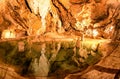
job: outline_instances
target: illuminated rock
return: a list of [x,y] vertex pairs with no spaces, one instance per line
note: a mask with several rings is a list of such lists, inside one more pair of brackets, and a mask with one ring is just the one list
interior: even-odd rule
[[[43,78],[57,77],[56,79],[60,78],[62,79],[66,76],[72,73],[72,75],[69,79],[78,79],[81,77],[91,79],[95,78],[96,79],[101,79],[101,77],[104,79],[109,78],[113,79],[115,75],[118,71],[112,71],[116,69],[119,70],[120,68],[119,61],[119,48],[120,32],[119,28],[120,24],[120,7],[119,9],[120,1],[118,0],[0,0],[0,34],[1,38],[8,38],[6,39],[0,39],[0,65],[6,64],[4,66],[0,66],[0,78],[9,79],[14,77],[20,79],[24,78],[16,75],[16,74],[20,74],[22,76],[26,76],[30,77],[31,76],[36,78],[36,76],[48,76]],[[11,69],[4,68],[6,66],[14,70],[8,71]],[[101,68],[95,65],[100,65],[105,68]],[[89,72],[89,67],[94,70]],[[110,70],[111,72],[103,71],[107,69]],[[3,33],[7,30],[8,32],[7,34]],[[106,72],[107,75],[102,75]],[[88,72],[87,75],[84,70]],[[15,72],[12,75],[11,72]],[[107,56],[109,58],[106,60]],[[113,73],[109,75],[108,73]],[[99,61],[102,60],[103,62]],[[65,79],[69,78],[67,77]],[[91,73],[96,73],[94,74]]]

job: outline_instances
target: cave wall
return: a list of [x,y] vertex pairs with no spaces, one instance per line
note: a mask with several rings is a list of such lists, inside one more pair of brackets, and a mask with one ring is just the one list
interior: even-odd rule
[[[19,0],[21,1],[15,0],[10,0],[12,1],[6,0],[4,0],[0,2],[1,6],[0,7],[0,12],[1,16],[0,21],[0,27],[1,37],[2,35],[3,30],[7,29],[11,29],[15,31],[18,37],[20,36],[33,35],[39,35],[52,32],[53,33],[65,34],[72,35],[77,35],[79,36],[83,34],[87,37],[104,38],[112,38],[112,36],[117,36],[115,35],[120,33],[118,33],[119,25],[119,17],[120,19],[119,10],[119,5],[120,1],[118,0],[113,0],[115,1],[109,0],[66,0],[67,1],[61,0],[43,0],[45,1],[37,0]],[[93,35],[93,31],[96,31],[100,34],[94,35]],[[118,29],[117,33],[114,33],[116,29],[117,31]],[[113,37],[119,39],[120,37]]]
[[[51,37],[55,35],[50,33],[54,33],[62,35],[61,38],[65,38],[64,35],[66,35],[72,37],[73,35],[77,36],[81,36],[84,35],[84,37],[106,39],[112,39],[111,43],[105,45],[105,43],[101,44],[98,50],[102,50],[101,53],[103,53],[103,57],[109,55],[110,55],[108,59],[101,64],[100,63],[100,67],[102,64],[102,68],[99,69],[99,66],[94,67],[94,69],[101,70],[103,70],[103,73],[105,72],[109,72],[110,68],[115,71],[111,77],[111,74],[107,75],[106,77],[106,73],[103,76],[101,72],[99,72],[99,73],[95,71],[90,72],[87,74],[81,76],[83,77],[93,79],[94,76],[96,78],[94,79],[99,79],[102,77],[106,79],[109,75],[110,75],[109,79],[110,78],[114,78],[116,71],[117,73],[120,69],[119,62],[119,50],[120,44],[119,46],[120,34],[120,0],[43,0],[1,0],[0,3],[0,33],[1,39],[4,39],[4,32],[5,32],[9,30],[16,33],[15,37],[34,36],[45,35]],[[91,45],[89,49],[84,49],[78,48],[77,50],[77,46],[72,47],[72,55],[68,55],[68,54],[71,50],[69,47],[71,44],[70,45],[65,42],[64,41],[62,46],[61,44],[61,49],[59,54],[57,55],[56,59],[57,65],[55,62],[53,66],[57,69],[56,64],[57,66],[61,65],[60,66],[61,69],[56,70],[54,69],[50,72],[54,71],[55,75],[60,74],[64,75],[62,74],[67,73],[63,76],[65,77],[68,72],[67,69],[71,71],[70,73],[72,73],[74,69],[74,67],[72,67],[73,69],[69,68],[71,65],[71,60],[73,56],[73,53],[79,49],[83,51],[84,52],[80,52],[80,58],[79,55],[72,61],[72,63],[77,63],[78,70],[79,70],[80,67],[78,67],[80,64],[79,62],[81,62],[85,61],[85,63],[82,63],[83,67],[85,65],[91,65],[95,64],[94,60],[100,60],[96,57],[101,57],[102,55],[98,53],[95,56],[95,53],[99,51],[93,50]],[[25,63],[24,59],[28,57],[29,53],[30,52],[32,48],[32,53],[36,53],[31,56],[31,57],[35,55],[35,57],[41,58],[35,54],[39,54],[40,57],[41,51],[41,45],[39,45],[39,43],[32,44],[28,38],[28,40],[24,39],[26,40],[20,40],[20,42],[25,43],[25,51],[21,53],[18,48],[19,48],[19,41],[2,41],[0,45],[1,46],[0,51],[2,55],[5,53],[5,59],[7,63],[17,64],[21,65]],[[50,51],[54,53],[54,51],[58,50],[56,44],[50,42],[45,45],[48,47],[48,51]],[[78,73],[78,75],[67,77],[65,78],[68,79],[77,77],[76,79],[80,78]],[[33,62],[32,60],[32,64],[33,70],[34,68],[37,73],[35,66],[35,59]],[[46,55],[49,60],[51,53],[47,52]],[[65,58],[65,61],[63,65],[59,64],[60,63],[64,60]],[[66,61],[68,57],[68,60],[70,57],[70,62]],[[92,73],[96,73],[96,76],[90,74]],[[63,47],[67,47],[70,51],[66,51],[68,50]],[[37,41],[32,38],[32,42]],[[89,46],[85,40],[86,46],[88,46],[89,48]],[[96,35],[94,35],[94,32],[99,33]],[[79,43],[75,43],[76,45],[82,42],[80,40]],[[7,74],[9,74],[10,76],[9,68]],[[25,54],[27,50],[28,55],[25,55]],[[20,61],[15,61],[13,60],[17,59]],[[4,70],[0,70],[1,72],[5,72]],[[92,44],[95,43],[94,39],[92,43]],[[92,57],[91,58],[90,52],[92,53]],[[21,73],[20,72],[16,70],[15,72]],[[46,37],[42,39],[45,41]],[[15,73],[10,74],[14,76]],[[39,66],[36,66],[38,69],[39,70]],[[67,68],[66,65],[70,65]],[[63,67],[64,71],[61,71]],[[105,69],[107,70],[109,71],[104,71],[104,70]],[[94,52],[89,51],[91,50],[94,51]],[[2,79],[4,75],[3,73],[2,77]],[[23,79],[24,78],[18,77],[19,78]],[[107,49],[107,53],[106,55],[106,51]],[[41,71],[38,72],[42,73]],[[90,55],[90,57],[87,56]],[[101,74],[101,76],[98,75]],[[94,44],[93,47],[94,49]],[[66,57],[61,57],[64,56]],[[76,68],[76,64],[75,65]]]

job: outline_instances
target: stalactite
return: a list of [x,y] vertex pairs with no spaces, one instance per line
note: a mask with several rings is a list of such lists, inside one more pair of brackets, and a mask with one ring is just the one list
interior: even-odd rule
[[[59,13],[58,13],[61,19],[63,26],[63,28],[67,31],[72,30],[74,27],[76,21],[74,17],[72,16],[70,12],[68,12],[68,11],[64,6],[64,4],[63,6],[59,0],[58,1],[56,0],[52,0],[54,6],[58,9]],[[64,18],[65,17],[67,18]]]
[[[73,79],[77,76],[80,76],[76,79],[83,77],[89,79],[91,79],[91,75],[93,75],[95,79],[100,79],[103,72],[99,71],[94,65],[99,65],[104,66],[109,69],[108,67],[115,69],[119,69],[119,61],[120,35],[120,0],[0,0],[0,31],[2,38],[0,41],[0,68],[3,63],[13,68],[15,73],[19,74],[22,76],[28,76],[28,75],[36,77],[37,76],[43,76],[48,77],[55,76],[63,78],[68,75],[65,79]],[[10,76],[16,76],[9,71],[5,73],[6,72],[0,70],[0,77],[4,78]],[[93,73],[89,74],[91,71],[97,74],[97,78]],[[116,72],[110,72],[112,76],[116,74]],[[109,74],[106,71],[104,78],[106,78],[106,74]],[[2,77],[4,72],[6,76]],[[113,77],[108,77],[111,78]]]

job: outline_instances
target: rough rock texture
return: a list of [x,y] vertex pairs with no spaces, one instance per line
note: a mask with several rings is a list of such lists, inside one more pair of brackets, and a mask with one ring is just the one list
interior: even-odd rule
[[[5,54],[5,58],[3,58],[6,62],[7,64],[11,62],[12,65],[19,64],[20,66],[19,62],[25,64],[24,58],[28,58],[23,53],[24,50],[24,53],[31,51],[37,52],[37,54],[32,54],[33,58],[31,68],[30,70],[36,72],[33,74],[38,75],[43,74],[40,76],[47,76],[48,74],[49,68],[50,64],[47,61],[44,54],[42,54],[46,51],[40,47],[43,46],[38,43],[33,46],[32,47],[32,42],[43,42],[47,40],[51,41],[53,38],[55,42],[59,38],[63,38],[59,40],[59,41],[63,40],[67,38],[67,42],[66,40],[62,45],[59,45],[64,47],[60,50],[59,51],[60,53],[56,55],[55,53],[53,56],[53,61],[55,56],[56,58],[57,56],[55,63],[52,63],[54,68],[53,70],[51,66],[50,76],[50,79],[54,79],[52,75],[57,75],[56,79],[60,78],[63,79],[64,76],[66,78],[65,79],[101,79],[118,79],[120,74],[120,65],[119,61],[120,45],[119,46],[120,40],[120,0],[0,0],[0,44],[0,52],[1,59]],[[0,70],[0,78],[4,78],[7,79],[7,77],[14,79],[14,78],[10,76],[13,75],[21,79],[24,78],[19,76],[15,73],[15,72],[20,73],[22,73],[15,69],[16,71],[13,70],[13,73],[10,73],[8,68],[5,66],[0,64],[1,69]],[[51,53],[49,51],[53,50],[52,53],[58,52],[59,43],[56,47],[56,44],[50,44],[52,43],[48,44],[47,54],[48,60],[51,56]],[[108,44],[105,43],[96,45],[96,40],[92,40],[96,38],[99,40],[110,40],[110,43]],[[77,41],[76,44],[72,43],[73,46],[71,48],[71,44],[67,44],[68,40],[72,40],[68,38],[71,37],[76,40],[77,39],[82,41]],[[18,40],[16,41],[11,43],[11,41],[7,41],[7,43],[5,38],[16,38],[11,40],[14,40]],[[74,72],[73,70],[80,70],[78,69],[82,67],[83,71],[76,73],[73,73]],[[47,68],[43,68],[36,62],[39,62],[45,66]],[[20,59],[15,62],[12,62],[18,58],[13,56],[18,56],[19,54]],[[24,41],[27,41],[29,45],[27,46],[29,47],[23,48],[28,44]],[[103,55],[101,60],[101,55],[97,52],[101,52]],[[86,67],[86,64],[88,68],[84,71],[84,67]],[[18,39],[23,41],[21,42],[19,44]],[[40,71],[42,68],[45,72]],[[90,39],[85,39],[83,38],[92,38]],[[9,52],[10,53],[6,55],[6,51],[7,53]],[[66,61],[68,57],[69,62],[67,61]],[[74,74],[70,75],[67,75],[71,73]],[[68,55],[69,52],[72,55]],[[38,58],[36,60],[34,56]],[[71,66],[71,61],[74,65],[74,66],[72,64]],[[43,36],[44,37],[39,37],[39,36]],[[60,76],[60,75],[64,75],[61,77]],[[93,62],[96,60],[97,62]],[[75,66],[76,69],[74,69],[74,67]],[[25,69],[27,68],[23,68],[23,70]],[[47,77],[43,77],[43,79],[45,78]],[[74,54],[72,53],[77,52]],[[40,51],[43,50],[43,52]],[[44,59],[45,63],[43,61]],[[68,66],[68,68],[65,67]],[[50,38],[45,38],[48,37]],[[83,41],[85,42],[80,42]],[[20,46],[15,46],[18,45]],[[44,44],[43,47],[44,49]],[[69,48],[68,50],[66,49]],[[62,66],[61,64],[62,61]],[[5,69],[3,68],[6,67]]]
[[[119,26],[119,17],[120,19],[119,10],[119,3],[120,1],[114,0],[115,1],[107,0],[65,0],[67,1],[61,0],[43,0],[45,1],[37,0],[24,0],[20,1],[14,0],[8,1],[10,0],[4,0],[0,2],[1,6],[0,11],[0,17],[1,15],[0,22],[0,32],[2,37],[4,38],[4,34],[2,35],[3,30],[7,29],[10,30],[12,30],[11,29],[15,31],[17,37],[21,36],[32,35],[40,35],[46,33],[52,32],[61,34],[77,35],[81,36],[83,33],[85,37],[103,38],[112,38],[112,36],[116,36],[114,31],[116,30],[120,31],[118,30]],[[93,34],[94,30],[95,30],[100,34],[95,35]]]

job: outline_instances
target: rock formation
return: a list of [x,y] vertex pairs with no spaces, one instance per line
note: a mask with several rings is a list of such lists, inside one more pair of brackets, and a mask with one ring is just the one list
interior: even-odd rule
[[[79,79],[83,78],[92,79],[117,79],[120,73],[119,74],[120,68],[119,60],[120,34],[120,0],[0,0],[0,44],[1,42],[0,49],[1,54],[0,56],[4,55],[4,53],[9,52],[9,55],[5,56],[9,58],[2,58],[8,61],[6,61],[7,64],[11,63],[15,65],[16,63],[20,65],[21,66],[18,62],[23,60],[21,59],[17,62],[12,62],[11,58],[15,59],[17,58],[13,56],[17,56],[20,54],[15,54],[15,52],[24,53],[28,54],[29,55],[23,55],[25,54],[20,55],[20,57],[30,58],[26,56],[29,56],[34,59],[32,60],[31,61],[32,64],[29,63],[30,67],[28,68],[23,68],[23,70],[27,69],[34,72],[39,75],[39,74],[35,72],[39,72],[44,75],[42,75],[42,76],[46,76],[50,73],[50,76],[59,74],[63,75],[61,78],[65,77],[65,79]],[[44,65],[48,68],[46,74],[43,74],[40,68],[42,68],[38,63],[36,65],[36,62],[43,63],[42,57],[45,61]],[[49,54],[43,53],[42,52],[41,53],[42,47],[41,43],[35,43],[39,41],[39,42],[43,42],[45,41],[45,45],[44,50]],[[3,74],[1,72],[7,70],[11,70],[6,67],[5,70],[1,69],[0,72],[0,78],[4,78],[7,79],[7,77]],[[8,72],[9,75],[13,75],[17,73],[23,73],[21,72],[20,72],[15,68],[16,71],[13,70],[13,74]],[[81,67],[85,68],[88,67],[88,71],[84,73],[85,72],[78,68],[82,68]],[[28,51],[37,52],[34,56],[28,53]],[[93,40],[108,40],[106,41],[108,42],[104,41],[104,43],[100,41],[97,42]],[[27,61],[22,62],[22,64],[28,62],[29,62],[29,60],[25,59],[22,59]],[[51,44],[51,42],[47,43],[46,42],[47,41],[54,41],[55,43]],[[67,75],[74,72],[78,72],[77,74]],[[16,77],[23,79],[23,77],[16,75]],[[71,61],[75,65],[70,66]],[[16,41],[11,43],[11,39]],[[84,74],[79,74],[78,70]],[[49,61],[44,57],[47,56],[49,60]],[[69,66],[71,68],[66,68],[65,66]],[[51,65],[56,68],[52,69]],[[59,44],[55,42],[59,40]],[[1,68],[5,66],[1,64]],[[56,66],[60,66],[59,70]],[[113,72],[109,72],[109,70],[113,70]],[[36,49],[38,45],[39,49]],[[48,52],[52,50],[52,53]],[[99,52],[103,54],[103,56],[99,53]],[[39,67],[36,70],[35,67]],[[70,40],[70,44],[66,43],[69,42]],[[38,58],[34,58],[33,56],[37,57]],[[65,61],[68,59],[70,61]],[[71,42],[71,38],[72,40],[72,45]],[[70,55],[67,54],[70,52]],[[45,68],[42,70],[45,71]],[[50,67],[51,71],[49,72]],[[92,74],[92,73],[96,73],[97,74]],[[67,42],[66,41],[65,39],[67,39]],[[41,52],[40,54],[37,53]],[[21,70],[19,71],[22,71],[22,67]],[[77,69],[74,71],[72,70]],[[11,46],[11,48],[8,47]],[[22,44],[21,42],[22,39]],[[89,45],[90,42],[90,47]],[[96,43],[98,44],[93,44]],[[18,45],[17,47],[15,46]],[[60,57],[63,56],[65,57]],[[90,65],[90,70],[89,68]],[[63,71],[61,70],[64,69]],[[105,69],[106,71],[103,70]],[[13,79],[15,78],[10,78]]]

